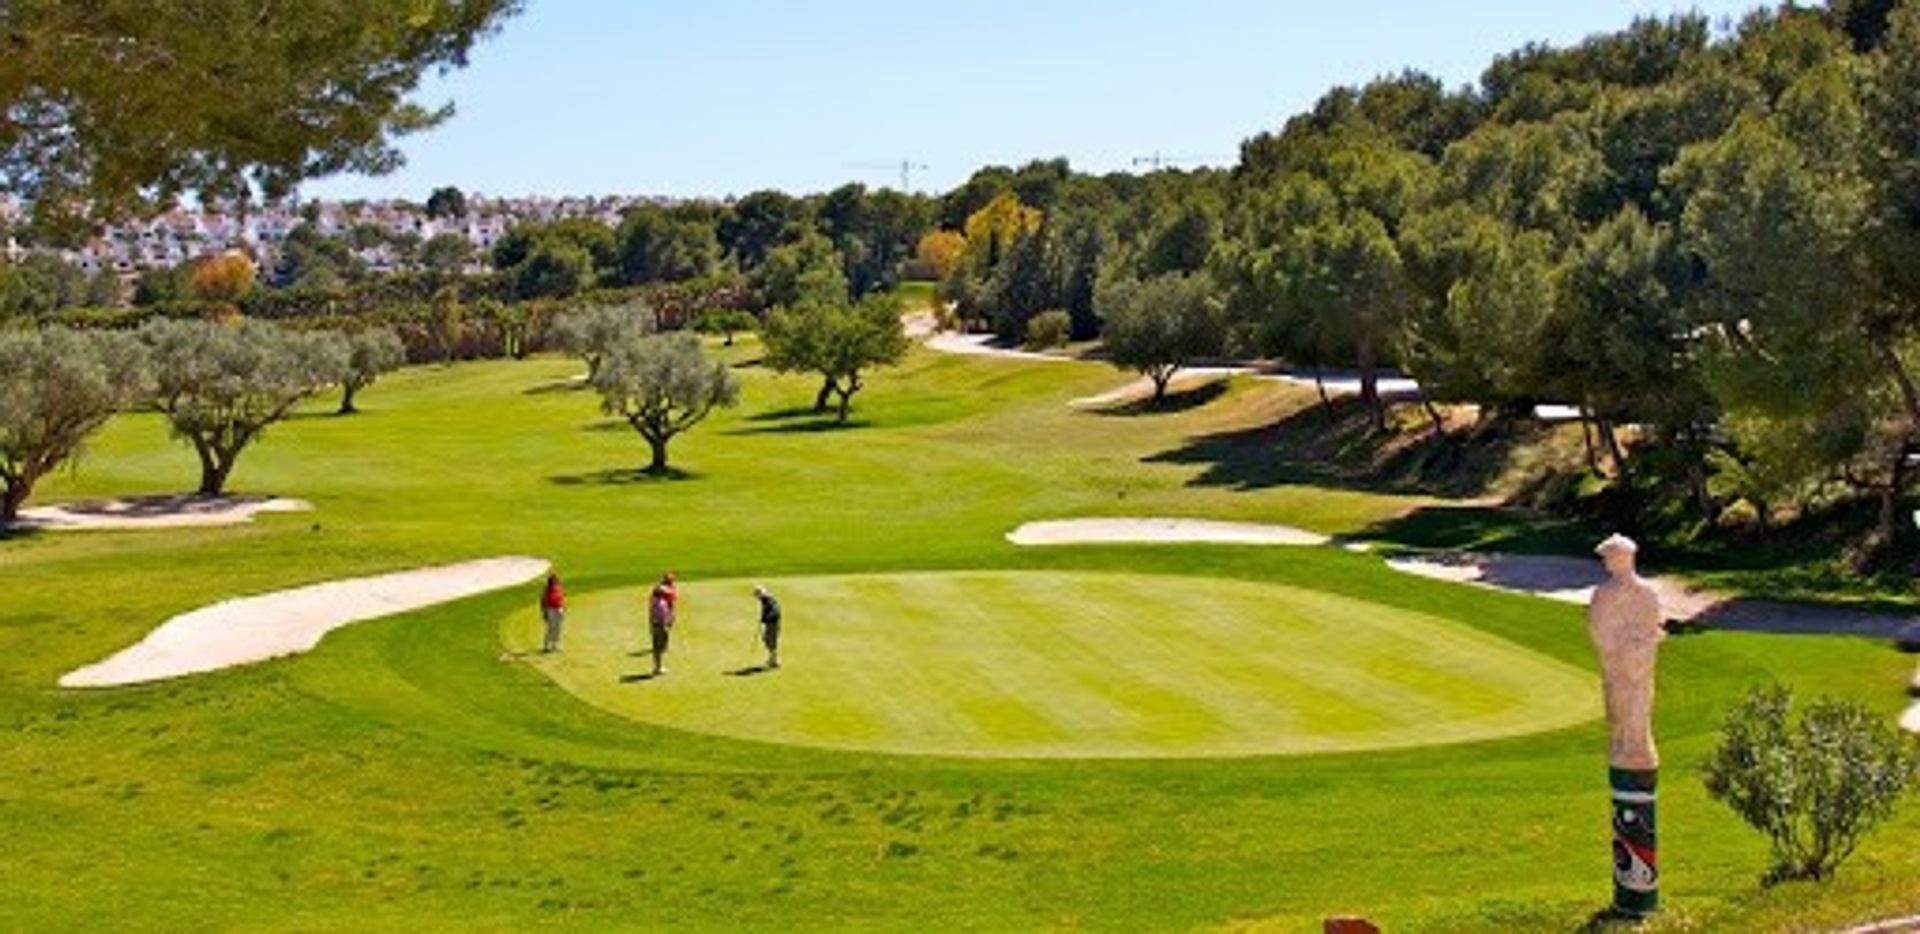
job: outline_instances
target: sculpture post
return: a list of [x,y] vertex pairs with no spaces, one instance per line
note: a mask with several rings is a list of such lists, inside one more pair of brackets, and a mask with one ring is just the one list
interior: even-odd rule
[[1658,909],[1658,877],[1656,822],[1657,754],[1652,733],[1654,674],[1658,645],[1665,635],[1659,596],[1652,586],[1639,577],[1635,568],[1636,544],[1624,536],[1614,534],[1595,548],[1607,568],[1609,579],[1594,590],[1588,609],[1588,627],[1602,667],[1609,735],[1609,771],[1613,818],[1614,914],[1641,918]]

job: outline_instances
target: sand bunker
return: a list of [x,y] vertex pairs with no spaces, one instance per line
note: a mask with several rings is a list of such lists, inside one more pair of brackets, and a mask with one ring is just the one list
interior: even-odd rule
[[63,687],[98,687],[142,683],[247,664],[312,649],[326,633],[349,624],[389,616],[527,582],[547,572],[548,561],[522,557],[501,557],[368,577],[340,580],[213,604],[170,619],[134,645],[101,662],[70,672],[58,681]]
[[1017,545],[1028,546],[1139,543],[1195,543],[1297,546],[1314,546],[1328,544],[1326,536],[1287,526],[1177,518],[1086,518],[1025,523],[1006,535],[1007,540]]
[[[1806,605],[1726,596],[1694,588],[1670,578],[1647,578],[1659,593],[1669,619],[1700,622],[1714,628],[1789,634],[1847,635],[1890,639],[1914,623],[1911,617],[1831,606]],[[1428,557],[1391,559],[1386,563],[1395,570],[1441,580],[1464,583],[1585,605],[1593,588],[1604,580],[1605,572],[1598,560],[1572,557],[1461,553]]]
[[1899,722],[1902,729],[1910,733],[1920,735],[1920,702],[1917,702],[1908,709]]
[[16,527],[54,531],[127,530],[226,526],[250,523],[257,514],[305,511],[312,510],[311,504],[295,499],[252,497],[209,497],[192,495],[62,503],[21,510]]

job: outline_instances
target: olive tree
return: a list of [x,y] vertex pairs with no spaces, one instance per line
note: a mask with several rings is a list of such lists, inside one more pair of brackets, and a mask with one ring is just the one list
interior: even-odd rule
[[85,438],[104,424],[115,412],[136,399],[146,382],[144,355],[137,344],[123,335],[52,328],[37,332],[0,333],[0,484],[0,523],[13,521],[38,480],[75,455]]
[[251,319],[232,324],[160,320],[151,323],[139,332],[151,355],[155,386],[154,405],[168,420],[175,435],[193,446],[201,467],[200,495],[221,496],[239,455],[271,425],[286,418],[297,404],[335,381],[347,370],[350,353],[346,340],[333,333],[295,331]]
[[705,419],[715,407],[730,407],[738,401],[739,383],[725,363],[706,356],[698,337],[685,331],[662,334],[628,334],[601,351],[599,365],[589,382],[602,398],[602,412],[625,419],[651,446],[651,459],[646,472],[658,475],[668,471],[668,445],[671,439]]
[[554,319],[548,333],[554,344],[569,353],[582,359],[588,367],[587,380],[592,383],[600,372],[605,354],[612,348],[624,345],[657,329],[657,317],[650,307],[640,301],[614,305],[593,305],[561,314]]
[[337,415],[357,414],[356,397],[358,393],[374,383],[380,375],[396,370],[406,362],[406,348],[398,336],[389,328],[372,328],[355,332],[346,338],[347,354],[344,367],[338,375],[338,381],[342,387],[342,399]]
[[1209,280],[1200,275],[1170,274],[1144,280],[1118,279],[1103,283],[1097,292],[1096,307],[1104,321],[1102,333],[1107,352],[1115,366],[1139,371],[1153,382],[1155,403],[1161,401],[1174,374],[1195,360],[1220,354],[1224,348],[1226,328],[1222,307],[1213,295]]
[[910,347],[895,303],[882,296],[873,296],[851,306],[837,303],[809,304],[790,309],[777,309],[769,314],[762,335],[767,349],[765,365],[778,372],[810,372],[820,375],[824,381],[815,399],[815,412],[824,412],[831,397],[838,396],[837,421],[844,423],[849,416],[852,397],[864,387],[864,371],[898,362]]

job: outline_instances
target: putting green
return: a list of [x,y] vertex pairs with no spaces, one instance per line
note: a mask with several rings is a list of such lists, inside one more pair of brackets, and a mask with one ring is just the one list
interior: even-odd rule
[[[639,680],[647,669],[642,591],[588,593],[574,599],[561,653],[524,656],[572,693],[609,711],[663,726],[760,741],[893,753],[986,757],[1187,757],[1315,753],[1463,742],[1555,729],[1599,716],[1598,690],[1591,674],[1506,641],[1440,618],[1304,589],[1223,579],[1101,573],[966,572],[778,579],[768,582],[786,610],[782,670],[741,674],[764,657],[753,642],[758,611],[749,580],[683,583],[681,617],[665,678]],[[529,611],[502,622],[508,645],[518,651],[536,646],[539,623]]]

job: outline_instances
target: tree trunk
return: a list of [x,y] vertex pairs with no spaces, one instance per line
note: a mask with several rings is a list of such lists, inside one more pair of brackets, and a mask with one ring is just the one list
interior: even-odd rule
[[1361,400],[1370,410],[1373,426],[1378,431],[1384,431],[1386,424],[1384,407],[1379,393],[1376,354],[1376,349],[1371,339],[1364,337],[1358,342],[1357,351]]
[[1335,417],[1332,403],[1324,381],[1324,373],[1317,367],[1314,371],[1314,382],[1317,389],[1322,411],[1327,421],[1332,422]]
[[[1690,496],[1700,517],[1705,521],[1715,520],[1718,511],[1715,506],[1708,482],[1708,469],[1706,461],[1706,444],[1689,428],[1683,430],[1680,435],[1683,450],[1687,459],[1687,478]],[[1764,529],[1764,506],[1761,510],[1761,524]]]
[[0,525],[10,523],[17,519],[20,510],[30,492],[31,484],[24,480],[9,481],[0,493]]
[[1164,401],[1167,389],[1173,374],[1173,370],[1157,367],[1150,370],[1148,375],[1154,386],[1153,403],[1158,404]]
[[1441,413],[1429,398],[1423,394],[1421,398],[1422,405],[1431,422],[1432,433],[1435,440],[1443,437],[1445,433],[1444,419]]
[[336,414],[341,415],[348,415],[357,414],[359,410],[355,404],[355,397],[359,387],[353,380],[343,383],[343,394],[340,406]]
[[1888,489],[1882,502],[1880,522],[1885,545],[1890,548],[1898,525],[1897,508],[1904,495],[1910,473],[1907,463],[1907,457],[1920,433],[1920,390],[1890,342],[1882,340],[1875,343],[1884,363],[1899,388],[1907,416],[1908,426],[1894,460]]
[[1617,436],[1613,423],[1607,419],[1597,419],[1596,424],[1596,429],[1606,448],[1612,461],[1615,475],[1619,475],[1624,469],[1624,463],[1626,456]]
[[221,495],[232,466],[232,458],[222,458],[212,442],[194,437],[193,443],[201,469],[201,476],[198,493],[205,496],[216,496]]
[[669,437],[663,436],[648,436],[647,440],[650,446],[651,458],[647,473],[657,475],[665,474],[668,470],[668,445]]
[[231,471],[236,459],[232,458],[222,459],[216,458],[213,462],[203,462],[202,475],[199,490],[200,495],[213,497],[222,496]]
[[1588,468],[1594,475],[1602,475],[1595,440],[1593,436],[1592,416],[1588,409],[1583,406],[1578,409],[1584,450]]
[[827,378],[817,394],[813,409],[814,413],[822,413],[827,410],[831,396],[838,391],[837,381],[832,378]]
[[843,424],[847,421],[850,411],[852,397],[864,386],[860,376],[857,372],[848,377],[846,384],[837,388],[840,400],[837,423]]
[[1888,483],[1882,488],[1876,542],[1883,551],[1891,552],[1899,529],[1899,507],[1906,483],[1907,469],[1907,445],[1903,443],[1893,456]]

